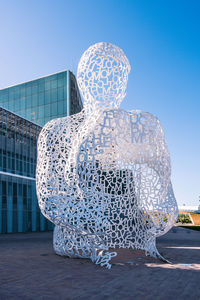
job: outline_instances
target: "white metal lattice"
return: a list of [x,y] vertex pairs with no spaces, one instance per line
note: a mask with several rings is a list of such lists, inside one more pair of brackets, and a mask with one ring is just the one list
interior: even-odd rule
[[130,67],[128,60],[123,51],[118,47],[108,43],[99,43],[90,47],[83,55],[79,63],[77,79],[80,90],[84,98],[84,109],[78,114],[50,121],[43,127],[38,142],[38,156],[36,177],[39,205],[43,214],[56,225],[54,232],[54,248],[57,254],[73,257],[85,257],[102,266],[111,267],[109,262],[112,257],[116,256],[116,252],[109,252],[109,248],[132,248],[145,250],[147,254],[154,256],[159,255],[155,243],[156,237],[165,233],[172,227],[177,218],[178,210],[170,179],[171,172],[170,158],[163,131],[158,119],[150,113],[139,111],[128,111],[118,108],[125,95]]

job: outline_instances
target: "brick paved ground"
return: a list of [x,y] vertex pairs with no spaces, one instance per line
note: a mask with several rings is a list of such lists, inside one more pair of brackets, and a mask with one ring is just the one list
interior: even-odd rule
[[174,228],[168,234],[163,237],[159,238],[157,242],[158,248],[162,255],[172,261],[173,265],[165,264],[158,260],[144,256],[143,251],[125,250],[121,250],[119,254],[115,259],[113,267],[109,270],[99,267],[88,260],[80,259],[72,259],[60,257],[54,254],[52,247],[52,232],[43,233],[9,234],[0,236],[0,300],[9,299],[103,299],[153,299],[151,300],[163,299],[200,300],[200,232],[179,228]]

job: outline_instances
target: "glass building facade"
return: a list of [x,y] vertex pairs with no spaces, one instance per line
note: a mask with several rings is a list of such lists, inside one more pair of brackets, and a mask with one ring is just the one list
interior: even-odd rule
[[0,90],[0,233],[22,232],[33,231],[41,231],[53,229],[53,224],[44,217],[40,212],[37,199],[36,192],[35,173],[37,157],[37,139],[43,125],[52,119],[69,115],[80,112],[83,107],[75,76],[69,70],[58,73]]
[[37,150],[37,139],[41,129],[41,127],[6,110],[0,107],[0,233],[36,231],[51,230],[53,226],[40,212],[36,195],[35,180],[35,174]]
[[0,106],[21,116],[41,126],[42,126],[52,119],[80,112],[83,106],[77,85],[75,76],[69,71],[64,71],[58,73],[24,83],[0,90]]

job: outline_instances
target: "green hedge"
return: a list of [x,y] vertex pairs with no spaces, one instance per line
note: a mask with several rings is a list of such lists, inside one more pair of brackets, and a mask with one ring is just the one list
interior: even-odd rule
[[186,224],[184,223],[188,224],[191,224],[192,222],[190,216],[187,214],[179,214],[177,221],[177,223],[179,223]]

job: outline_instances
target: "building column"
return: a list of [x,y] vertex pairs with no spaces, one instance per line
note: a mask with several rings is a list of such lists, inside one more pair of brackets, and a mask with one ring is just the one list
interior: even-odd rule
[[2,233],[2,219],[3,215],[2,217],[3,214],[2,203],[2,195],[0,195],[0,233]]
[[23,232],[23,201],[22,197],[18,197],[17,202],[17,212],[18,228],[18,232]]
[[40,231],[44,231],[45,229],[45,219],[42,213],[40,211]]
[[32,190],[32,231],[36,231],[36,223],[37,219],[36,208],[36,197],[34,192],[35,192],[33,188]]
[[13,224],[13,201],[12,196],[8,195],[7,198],[7,232],[10,233],[14,230],[12,230]]

